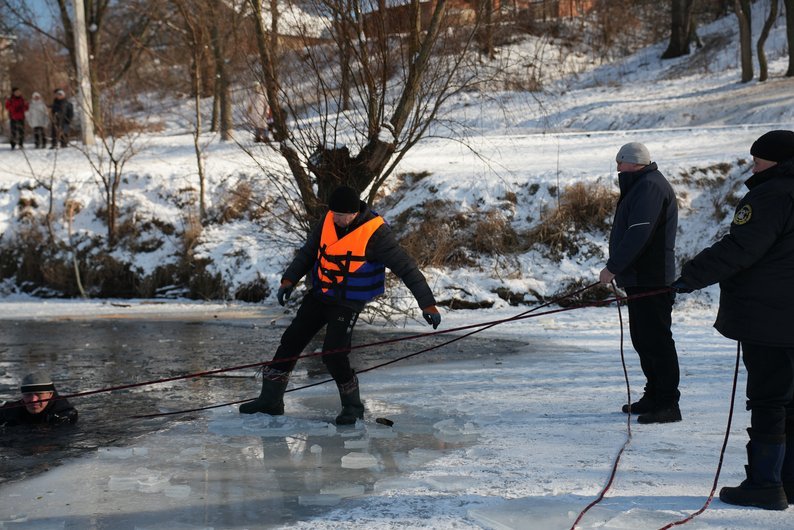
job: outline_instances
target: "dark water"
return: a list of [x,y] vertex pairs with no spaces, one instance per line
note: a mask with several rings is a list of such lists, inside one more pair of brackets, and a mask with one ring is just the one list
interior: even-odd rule
[[[264,361],[271,358],[286,323],[272,325],[266,320],[254,318],[223,320],[201,318],[192,321],[104,319],[64,321],[22,321],[0,320],[0,398],[18,400],[18,383],[23,375],[34,370],[50,371],[61,395]],[[72,427],[19,427],[0,429],[0,483],[17,480],[37,474],[67,459],[93,451],[99,447],[131,445],[139,437],[196,418],[196,413],[137,420],[131,416],[170,410],[181,410],[253,397],[258,393],[258,383],[253,380],[254,369],[245,371],[70,399],[80,412],[80,421]],[[486,356],[498,351],[502,355],[515,351],[521,343],[472,337],[401,362],[407,365]],[[450,340],[452,336],[442,335],[352,351],[353,366],[359,370]],[[301,359],[292,380],[293,384],[300,385],[328,378],[320,358]],[[407,335],[402,332],[361,327],[355,333],[354,344],[362,344]],[[308,347],[313,351],[321,349],[321,335]]]

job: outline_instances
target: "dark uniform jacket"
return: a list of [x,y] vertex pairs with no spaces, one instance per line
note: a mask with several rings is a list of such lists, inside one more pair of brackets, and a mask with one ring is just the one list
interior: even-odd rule
[[54,125],[67,131],[74,117],[74,112],[72,103],[66,99],[56,99],[53,100],[51,108],[52,116]]
[[[65,399],[53,399],[48,402],[47,407],[41,412],[37,414],[32,414],[27,411],[22,400],[5,403],[0,409],[0,426],[4,425],[8,426],[42,424],[64,424],[68,423],[72,424],[76,422],[78,418],[78,411]],[[57,391],[53,397],[57,397]]]
[[616,275],[616,283],[622,287],[655,287],[669,285],[675,278],[675,256],[674,252],[678,213],[675,195],[669,183],[658,169],[654,162],[637,172],[620,172],[619,177],[620,195],[610,236],[607,269]]
[[720,333],[731,339],[781,347],[794,347],[794,229],[794,160],[789,160],[752,176],[745,183],[750,190],[737,205],[729,234],[684,265],[682,271],[682,278],[690,287],[698,289],[719,282],[721,290],[719,310],[715,326]]
[[[413,294],[420,308],[425,308],[436,304],[435,300],[425,278],[418,268],[415,262],[399,244],[388,226],[384,223],[372,235],[366,247],[365,256],[368,261],[381,263],[398,276]],[[299,249],[294,259],[287,269],[282,278],[290,281],[294,285],[311,270],[317,258],[321,239],[323,221],[320,221],[313,229],[304,245]],[[345,228],[335,227],[339,238],[377,216],[362,200],[359,213],[350,226]],[[366,303],[354,300],[339,300],[325,296],[317,289],[312,289],[312,295],[325,302],[339,304],[360,312]]]

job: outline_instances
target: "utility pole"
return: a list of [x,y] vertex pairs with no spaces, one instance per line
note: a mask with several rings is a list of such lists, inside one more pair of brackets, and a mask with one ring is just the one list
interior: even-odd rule
[[74,35],[76,54],[78,85],[78,101],[81,114],[81,138],[84,145],[93,145],[95,141],[94,137],[92,96],[89,72],[90,66],[88,57],[84,4],[83,0],[73,0],[75,14]]

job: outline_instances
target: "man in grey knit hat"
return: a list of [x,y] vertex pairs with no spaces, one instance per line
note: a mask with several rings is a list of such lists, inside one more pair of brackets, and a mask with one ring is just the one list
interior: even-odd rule
[[[616,156],[620,193],[609,241],[609,259],[600,274],[600,281],[606,285],[614,281],[629,295],[628,308],[632,343],[639,356],[646,383],[642,398],[636,402],[624,405],[623,412],[639,414],[638,423],[663,423],[680,421],[679,396],[679,370],[677,354],[671,332],[673,292],[663,290],[673,282],[676,273],[674,250],[677,225],[677,201],[671,186],[653,162],[646,146],[633,141],[622,146]],[[659,294],[649,295],[645,293],[662,290]]]
[[39,424],[74,424],[78,418],[77,410],[65,399],[59,397],[51,378],[48,374],[41,372],[34,372],[24,376],[20,389],[22,399],[12,402],[6,402],[0,409],[0,426],[9,426]]

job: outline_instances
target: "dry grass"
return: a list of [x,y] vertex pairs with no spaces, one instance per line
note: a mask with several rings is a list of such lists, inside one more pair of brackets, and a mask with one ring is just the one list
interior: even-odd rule
[[590,230],[607,231],[611,223],[611,217],[615,207],[618,196],[616,192],[599,183],[584,183],[580,182],[567,187],[562,192],[558,206],[535,227],[529,232],[528,237],[531,244],[540,244],[549,248],[553,255],[576,254],[579,250],[577,234]]

